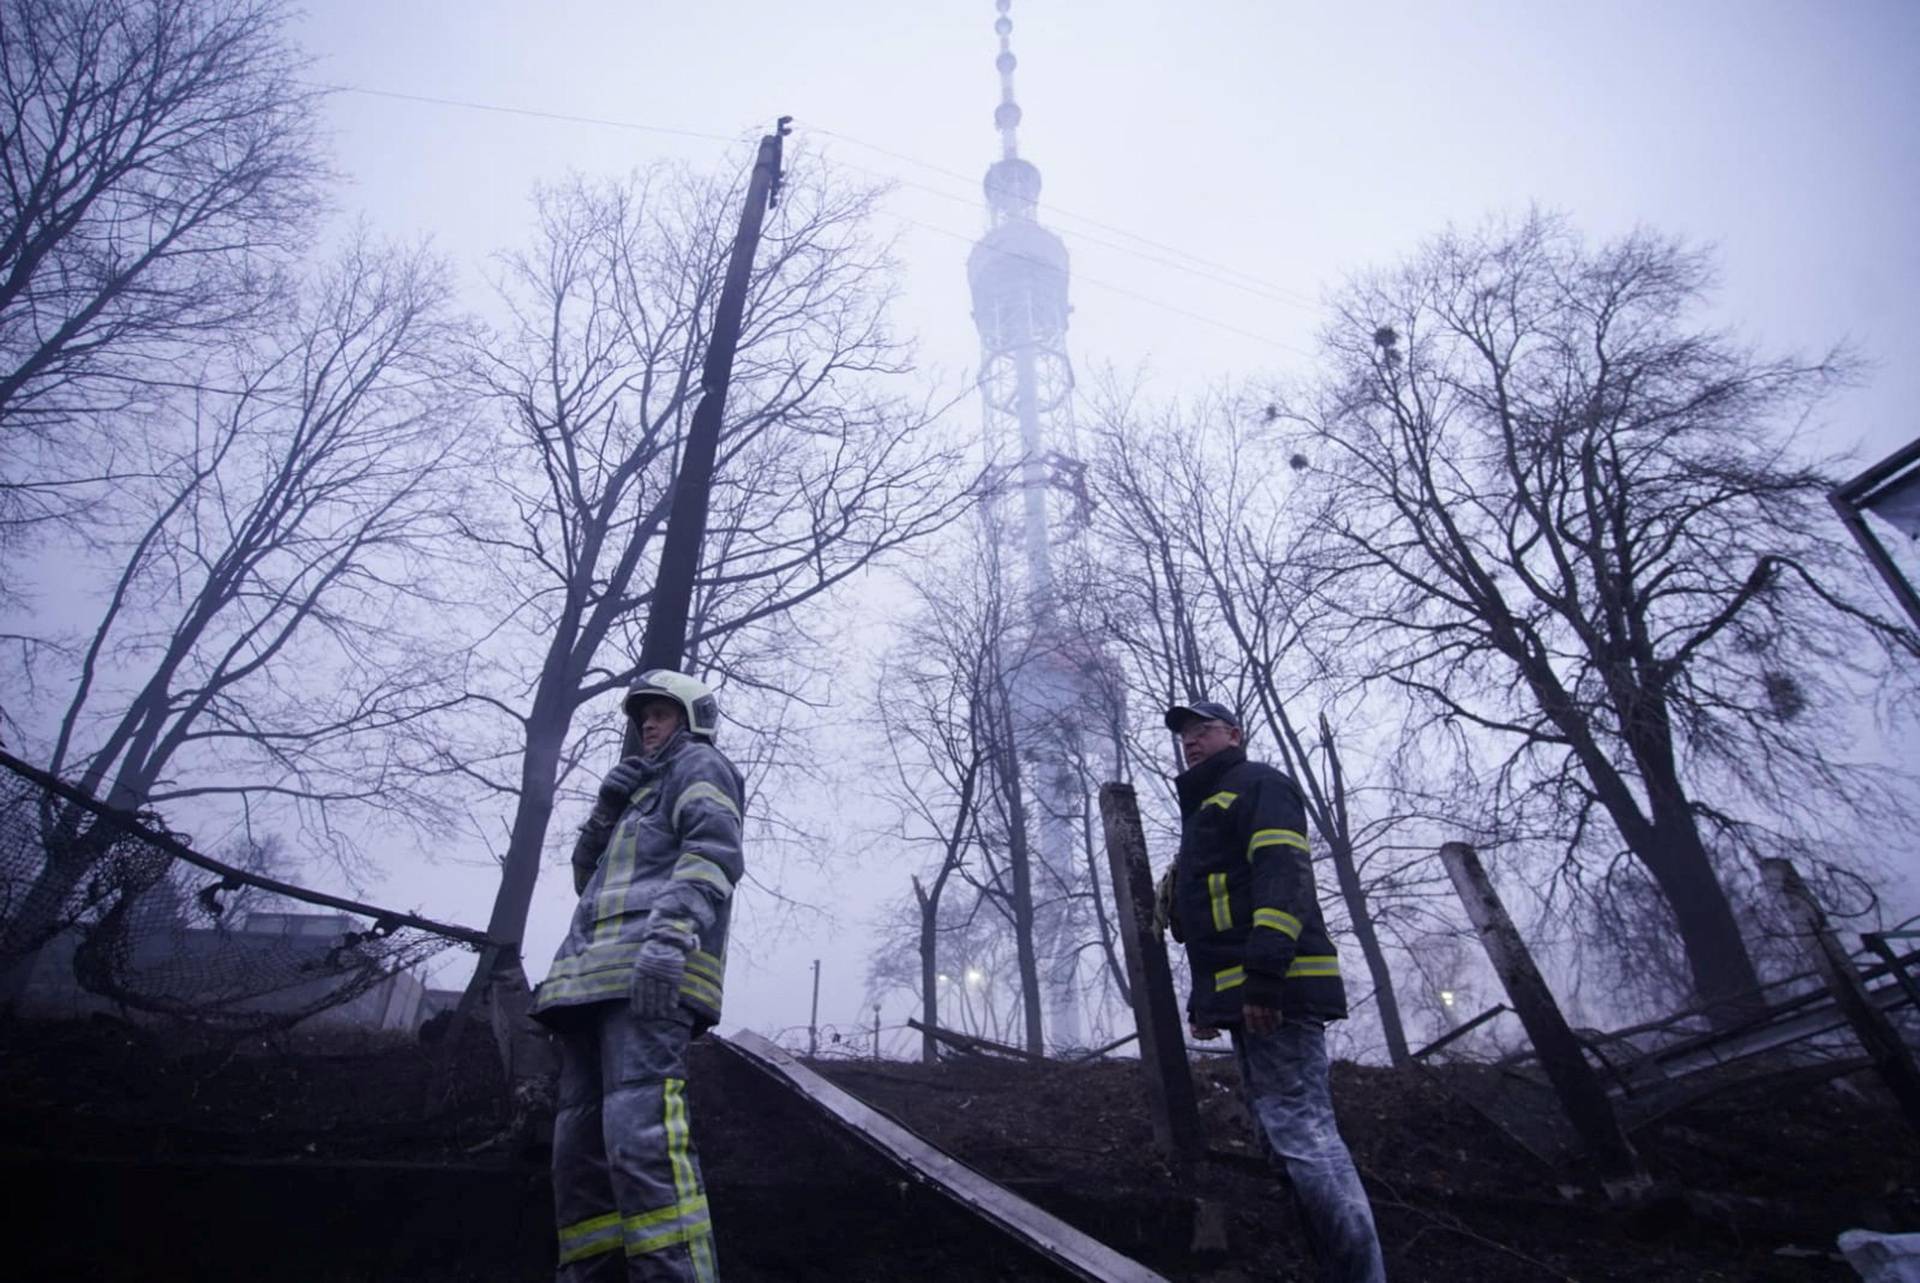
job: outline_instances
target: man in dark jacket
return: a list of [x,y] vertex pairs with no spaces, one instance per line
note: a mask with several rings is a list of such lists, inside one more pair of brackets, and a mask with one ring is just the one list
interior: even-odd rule
[[1188,1013],[1194,1037],[1209,1041],[1225,1028],[1231,1036],[1251,1112],[1271,1153],[1286,1169],[1314,1254],[1328,1283],[1375,1283],[1385,1276],[1370,1204],[1334,1118],[1323,1025],[1348,1014],[1338,961],[1317,903],[1300,793],[1292,780],[1273,767],[1246,759],[1238,716],[1222,704],[1200,700],[1167,709],[1166,726],[1179,737],[1187,769],[1175,780],[1182,818],[1181,849],[1163,887],[1168,923],[1187,951],[1192,976]]

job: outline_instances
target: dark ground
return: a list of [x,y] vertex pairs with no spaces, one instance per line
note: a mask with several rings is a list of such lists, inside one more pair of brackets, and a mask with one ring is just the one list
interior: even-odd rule
[[[0,1025],[0,1153],[8,1178],[14,1279],[258,1279],[264,1270],[278,1283],[506,1281],[550,1278],[552,1229],[538,1129],[517,1128],[484,1046],[436,1090],[429,1050],[409,1041],[351,1050],[316,1042],[192,1050],[113,1021]],[[1371,1193],[1394,1280],[1847,1280],[1855,1276],[1830,1253],[1839,1230],[1920,1228],[1920,1146],[1868,1074],[1822,1085],[1730,1092],[1650,1125],[1635,1136],[1661,1191],[1634,1210],[1612,1210],[1581,1188],[1578,1171],[1546,1167],[1453,1097],[1443,1082],[1476,1070],[1396,1071],[1339,1064],[1334,1077],[1341,1120]],[[1195,1194],[1225,1207],[1228,1252],[1200,1257],[1189,1251],[1193,1199],[1176,1193],[1150,1142],[1137,1061],[1063,1065],[826,1061],[818,1067],[842,1086],[1008,1186],[1174,1280],[1310,1279],[1282,1189],[1251,1152],[1228,1066],[1210,1057],[1194,1065],[1213,1153],[1197,1174]],[[728,1283],[786,1280],[947,1282],[1058,1278],[815,1118],[721,1048],[697,1045],[690,1094]]]

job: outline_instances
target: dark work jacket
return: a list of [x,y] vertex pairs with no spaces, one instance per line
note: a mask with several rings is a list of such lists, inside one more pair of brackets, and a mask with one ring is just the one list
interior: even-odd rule
[[1175,778],[1182,819],[1181,843],[1175,869],[1172,920],[1177,938],[1185,944],[1192,974],[1188,1018],[1197,1025],[1224,1027],[1240,1024],[1242,1002],[1279,1007],[1286,1016],[1344,1019],[1348,1009],[1335,953],[1318,904],[1308,849],[1304,808],[1296,785],[1288,776],[1266,764],[1249,761],[1242,749],[1230,747]]

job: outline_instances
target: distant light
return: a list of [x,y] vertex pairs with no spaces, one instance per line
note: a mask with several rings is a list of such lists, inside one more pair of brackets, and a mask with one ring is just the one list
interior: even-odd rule
[[985,982],[985,973],[977,968],[969,968],[966,973],[966,980],[969,985],[977,988]]
[[1441,990],[1438,995],[1444,1007],[1451,1008],[1454,1006],[1455,998],[1454,992],[1450,990]]
[[950,976],[944,973],[940,973],[937,978],[939,982],[944,984],[952,982]]

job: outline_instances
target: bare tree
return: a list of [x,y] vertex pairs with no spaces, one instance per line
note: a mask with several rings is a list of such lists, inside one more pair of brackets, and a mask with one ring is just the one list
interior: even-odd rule
[[0,515],[0,537],[71,510],[73,484],[119,471],[129,463],[95,448],[123,410],[154,395],[210,344],[220,344],[270,303],[278,288],[277,271],[305,246],[324,173],[315,142],[315,94],[296,80],[300,65],[285,36],[290,10],[279,0],[14,0],[0,10],[0,303]]
[[1887,658],[1916,641],[1873,610],[1823,504],[1829,477],[1799,457],[1794,431],[1848,368],[1843,358],[1761,360],[1729,338],[1688,324],[1712,282],[1705,256],[1645,231],[1589,249],[1560,220],[1535,214],[1513,225],[1439,237],[1400,269],[1359,279],[1339,299],[1324,341],[1329,373],[1285,410],[1315,498],[1324,611],[1340,618],[1348,652],[1378,650],[1374,673],[1412,698],[1417,752],[1492,758],[1486,797],[1469,812],[1501,807],[1560,846],[1562,882],[1595,895],[1626,868],[1657,886],[1701,1000],[1738,1006],[1756,986],[1756,972],[1729,890],[1745,880],[1741,859],[1788,845],[1805,853],[1834,804],[1892,807],[1896,795],[1844,752],[1857,695],[1880,681]]
[[912,849],[931,849],[936,858],[912,878],[919,996],[922,1010],[922,1060],[931,1064],[937,1057],[937,1044],[930,1030],[940,1024],[940,919],[948,886],[976,847],[987,752],[976,727],[976,710],[985,706],[986,671],[979,638],[955,612],[942,610],[923,596],[918,613],[880,675],[876,701],[883,740],[888,747],[894,783],[888,796],[899,818],[893,836]]
[[[533,248],[507,258],[501,288],[513,324],[479,359],[505,427],[493,465],[503,514],[476,513],[466,520],[467,535],[491,563],[490,636],[474,654],[470,697],[497,716],[490,740],[444,748],[439,769],[461,774],[512,805],[502,881],[488,929],[497,940],[521,939],[560,784],[590,752],[615,757],[618,731],[607,719],[577,729],[578,712],[631,683],[681,445],[692,411],[738,198],[737,184],[661,165],[620,183],[577,180],[537,193],[539,228]],[[957,458],[933,441],[933,411],[903,394],[910,358],[886,326],[891,264],[866,229],[877,193],[837,183],[804,157],[792,158],[783,202],[769,218],[749,294],[723,431],[689,641],[693,669],[728,687],[731,711],[758,692],[780,701],[805,680],[806,609],[884,555],[944,526],[964,508],[967,489]]]
[[[1134,668],[1160,707],[1205,692],[1223,693],[1241,707],[1250,731],[1267,730],[1288,773],[1297,781],[1319,842],[1316,856],[1332,867],[1351,931],[1373,982],[1372,993],[1389,1055],[1397,1065],[1409,1056],[1391,971],[1375,922],[1384,901],[1414,893],[1427,881],[1405,862],[1393,863],[1383,839],[1399,818],[1391,805],[1370,818],[1356,817],[1352,784],[1327,709],[1338,707],[1343,678],[1312,644],[1311,574],[1295,561],[1301,523],[1280,480],[1289,471],[1235,403],[1211,395],[1144,423],[1134,403],[1109,401],[1098,430],[1099,460],[1091,481],[1098,506],[1095,588],[1083,596],[1104,614],[1119,649],[1135,656]],[[1317,695],[1317,727],[1297,722],[1291,709]],[[1144,732],[1149,744],[1166,743],[1157,721]],[[1340,719],[1359,718],[1359,706],[1349,699]]]
[[[449,441],[460,388],[454,323],[448,319],[445,268],[423,254],[355,245],[311,282],[268,331],[215,356],[147,422],[146,484],[117,495],[121,508],[101,515],[110,552],[96,622],[76,644],[33,652],[42,670],[25,676],[70,690],[45,753],[49,768],[117,808],[132,810],[194,798],[227,800],[246,811],[265,802],[304,808],[324,832],[339,805],[384,807],[410,816],[425,800],[408,792],[396,755],[406,729],[437,707],[439,683],[416,642],[425,625],[411,616],[456,506]],[[99,851],[69,824],[23,904],[5,925],[4,957],[30,950]]]

